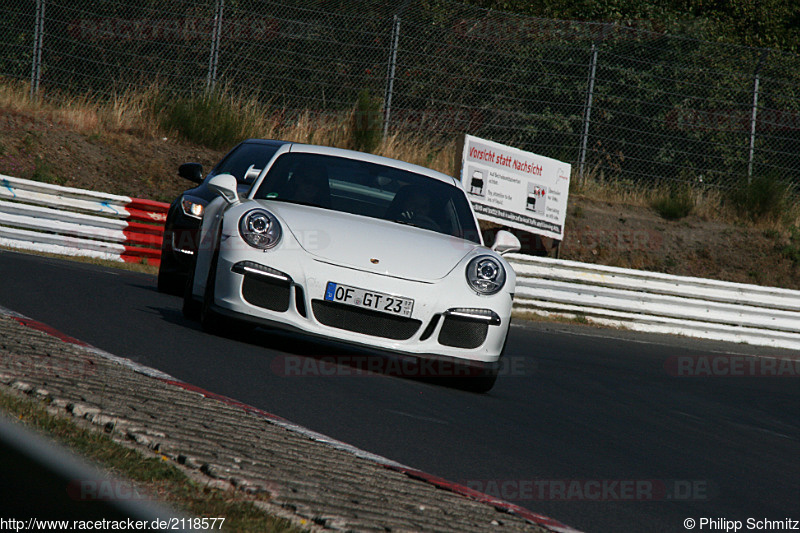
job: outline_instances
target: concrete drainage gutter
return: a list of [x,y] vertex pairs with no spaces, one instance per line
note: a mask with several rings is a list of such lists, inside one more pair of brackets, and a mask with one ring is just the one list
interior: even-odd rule
[[270,494],[266,510],[308,528],[354,531],[401,531],[516,532],[577,531],[555,520],[342,443],[245,404],[197,388],[162,373],[86,345],[34,321],[0,308],[0,388],[48,401],[51,413],[66,415],[110,434],[114,439],[141,450],[163,456],[191,472],[192,476],[216,487]]

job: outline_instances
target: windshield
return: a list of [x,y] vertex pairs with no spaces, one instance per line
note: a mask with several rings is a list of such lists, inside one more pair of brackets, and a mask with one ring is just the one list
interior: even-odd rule
[[242,143],[225,157],[214,169],[210,176],[221,174],[230,174],[234,176],[239,184],[244,184],[251,185],[260,172],[266,165],[278,149],[278,146],[256,143]]
[[379,164],[333,156],[303,153],[285,153],[275,161],[256,192],[254,198],[298,203],[405,224],[481,243],[468,201],[462,190],[457,187],[423,175]]

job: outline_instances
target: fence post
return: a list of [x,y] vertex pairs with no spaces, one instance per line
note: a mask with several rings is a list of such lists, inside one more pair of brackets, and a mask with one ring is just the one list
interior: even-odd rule
[[750,129],[750,138],[748,164],[748,184],[751,184],[752,180],[754,153],[754,147],[756,131],[758,97],[759,93],[760,75],[760,70],[767,56],[768,53],[765,49],[761,54],[755,70],[752,105]]
[[396,61],[400,28],[400,16],[394,15],[390,49],[390,56],[387,74],[387,80],[384,103],[383,137],[386,137],[390,120],[394,78],[395,78]]
[[585,164],[588,140],[588,136],[591,113],[595,80],[598,52],[596,43],[593,43],[591,49],[591,57],[589,77],[588,81],[587,100],[585,109],[584,120],[579,159],[579,174],[581,183],[585,182]]
[[45,0],[36,0],[36,6],[33,49],[30,94],[31,99],[35,98],[38,92],[41,76],[41,62],[42,46],[44,27]]
[[221,37],[222,23],[224,4],[224,0],[216,0],[214,21],[212,31],[211,49],[209,59],[209,64],[206,87],[207,91],[214,91],[216,83],[219,49]]

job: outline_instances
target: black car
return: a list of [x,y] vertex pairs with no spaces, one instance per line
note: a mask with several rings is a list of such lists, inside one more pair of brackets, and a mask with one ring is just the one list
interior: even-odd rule
[[211,176],[225,173],[233,175],[238,181],[240,194],[246,194],[256,178],[278,149],[288,142],[276,140],[248,139],[235,147],[214,167],[204,179],[202,165],[198,163],[187,163],[180,165],[178,172],[180,176],[200,185],[183,193],[171,204],[166,218],[157,287],[159,291],[178,295],[183,293],[189,271],[193,267],[198,246],[199,233],[205,206],[217,196],[204,185]]

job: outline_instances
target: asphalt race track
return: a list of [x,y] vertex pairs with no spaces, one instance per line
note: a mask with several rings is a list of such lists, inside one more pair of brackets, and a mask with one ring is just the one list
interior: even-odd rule
[[[800,376],[783,369],[783,377],[721,376],[736,361],[750,362],[739,354],[787,355],[776,350],[562,324],[514,323],[509,338],[509,371],[500,377],[491,394],[479,395],[411,379],[372,374],[354,376],[352,367],[325,366],[318,358],[334,354],[349,356],[338,348],[257,330],[241,341],[210,336],[180,314],[181,299],[157,293],[154,276],[0,250],[0,305],[28,316],[107,351],[153,367],[208,390],[240,400],[369,451],[496,495],[586,531],[682,531],[685,518],[800,520]],[[712,373],[689,377],[676,375],[677,362],[686,360],[711,362]],[[300,367],[306,376],[285,375]]]

